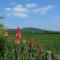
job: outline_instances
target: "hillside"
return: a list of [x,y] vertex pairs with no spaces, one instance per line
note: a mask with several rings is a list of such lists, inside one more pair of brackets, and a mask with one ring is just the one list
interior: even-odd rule
[[[60,31],[50,31],[42,29],[35,28],[31,27],[27,27],[22,29],[21,28],[22,32],[27,32],[38,33],[60,33]],[[10,32],[15,33],[16,32],[15,29],[9,29]]]
[[31,27],[26,27],[28,28],[23,28],[22,31],[25,32],[30,32],[41,33],[60,33],[60,31],[50,31],[48,30],[35,28]]
[[22,31],[25,32],[32,32],[43,33],[46,31],[41,29],[30,27],[26,27],[28,28],[23,28]]

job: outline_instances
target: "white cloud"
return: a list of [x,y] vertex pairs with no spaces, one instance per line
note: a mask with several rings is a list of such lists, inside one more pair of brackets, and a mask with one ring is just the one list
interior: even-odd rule
[[11,9],[10,7],[5,9],[6,11],[6,15],[9,17],[13,16],[12,15],[12,8]]
[[45,14],[52,10],[54,7],[55,6],[49,5],[48,6],[39,8],[34,9],[33,11],[40,14]]
[[13,9],[11,8],[6,8],[5,10],[7,11],[11,11]]
[[29,15],[25,13],[16,12],[12,14],[15,16],[23,17],[27,17]]
[[8,16],[12,15],[13,16],[26,17],[28,16],[28,9],[27,9],[21,5],[16,5],[15,7],[11,8],[6,8],[6,9]]
[[19,7],[14,7],[14,9],[13,10],[17,12],[25,12],[29,11],[25,8],[21,6],[17,6]]
[[[35,3],[31,3],[33,4],[25,4],[25,6],[20,4],[13,6],[15,7],[11,7],[4,9],[8,12],[6,14],[9,16],[16,16],[21,17],[25,17],[29,16],[29,15],[31,12],[39,14],[45,14],[51,11],[54,7],[55,6],[49,5],[45,7],[41,7],[37,8],[39,6]],[[32,8],[32,9],[31,10],[31,8]]]
[[28,8],[32,8],[37,7],[37,4],[36,3],[33,3],[29,4],[24,5]]
[[13,8],[13,15],[23,17],[27,17],[28,15],[28,9],[27,9],[21,5],[17,5],[17,6]]
[[17,8],[22,8],[23,6],[24,5],[19,5],[21,4],[14,6]]

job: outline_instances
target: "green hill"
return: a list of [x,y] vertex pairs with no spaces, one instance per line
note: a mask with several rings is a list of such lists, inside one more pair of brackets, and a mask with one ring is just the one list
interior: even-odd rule
[[[60,33],[60,31],[49,31],[44,29],[40,29],[32,27],[27,27],[22,29],[21,28],[22,32],[26,32],[37,33]],[[15,33],[16,32],[15,29],[9,29],[10,33]]]
[[60,31],[50,31],[48,30],[35,28],[31,27],[26,27],[28,28],[23,28],[22,31],[24,32],[28,32],[39,33],[60,33]]
[[28,28],[23,28],[22,31],[25,32],[32,32],[43,33],[46,31],[41,29],[30,27],[26,27]]

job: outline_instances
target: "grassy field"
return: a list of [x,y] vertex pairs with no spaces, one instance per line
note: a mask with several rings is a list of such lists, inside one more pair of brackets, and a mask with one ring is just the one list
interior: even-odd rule
[[33,33],[29,34],[23,33],[23,38],[26,38],[26,40],[29,40],[31,36],[33,39],[34,40],[41,40],[44,45],[46,50],[50,50],[54,52],[55,51],[58,53],[60,53],[60,47],[59,49],[60,45],[60,34],[31,34]]
[[[22,35],[22,41],[24,38],[27,42],[26,46],[30,46],[28,45],[29,43],[30,38],[32,38],[34,42],[36,40],[42,41],[41,42],[44,46],[44,51],[46,52],[48,50],[53,52],[51,53],[56,53],[60,54],[60,34],[55,34],[41,33],[33,33],[23,32]],[[9,31],[9,35],[7,39],[8,45],[8,51],[9,49],[8,54],[10,57],[6,59],[9,60],[9,59],[11,60],[15,60],[14,59],[10,59],[11,58],[14,57],[14,54],[9,52],[9,51],[13,51],[14,52],[13,50],[15,46],[15,44],[14,46],[12,42],[11,44],[12,40],[14,43],[15,39],[15,34],[17,33],[13,32],[14,33],[10,32]],[[35,60],[34,58],[33,60]],[[23,45],[23,44],[22,43],[22,45]],[[25,52],[25,51],[24,50],[24,52]],[[27,52],[26,51],[26,53],[27,53]],[[12,57],[11,57],[11,56],[12,56]]]
[[[40,40],[43,44],[45,46],[45,50],[50,50],[54,52],[60,53],[60,34],[52,34],[44,33],[46,34],[43,33],[39,34],[41,33],[37,34],[33,33],[28,33],[24,32],[23,34],[22,32],[22,39],[23,39],[27,40],[28,44],[31,37],[32,37],[33,40]],[[13,34],[9,34],[8,40],[10,41],[15,39],[15,33]]]

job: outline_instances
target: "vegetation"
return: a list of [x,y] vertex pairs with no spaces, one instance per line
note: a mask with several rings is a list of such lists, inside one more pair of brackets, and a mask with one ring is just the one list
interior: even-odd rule
[[[52,51],[52,53],[57,53],[60,54],[60,34],[39,33],[39,34],[38,33],[31,33],[32,32],[22,31],[22,38],[20,43],[20,48],[21,48],[20,53],[22,54],[20,55],[21,60],[24,60],[24,59],[27,60],[29,58],[29,41],[32,36],[32,38],[34,42],[32,47],[32,58],[33,60],[36,60],[41,58],[38,58],[40,56],[40,54],[38,54],[40,52],[40,49],[42,49],[43,52],[46,52],[48,50]],[[7,51],[6,52],[7,53],[7,56],[6,56],[7,57],[6,60],[15,60],[16,54],[15,54],[16,45],[15,45],[15,35],[16,35],[16,33],[15,30],[9,30],[9,36],[7,37],[7,39],[5,39],[4,37],[0,38],[0,43],[4,42],[5,41],[6,44],[6,41],[7,41]],[[4,50],[3,47],[6,47],[6,45],[3,44],[2,45],[0,44],[0,47],[2,47],[2,50]],[[24,40],[26,40],[26,44],[24,44],[22,41]],[[0,60],[2,60],[2,56]],[[41,48],[41,45],[42,45],[42,48]],[[3,40],[2,42],[1,40]],[[4,46],[2,47],[2,46]],[[37,52],[37,51],[39,51]],[[38,49],[38,50],[37,49]],[[1,51],[0,51],[1,52]],[[5,56],[4,56],[5,57]],[[26,57],[27,56],[27,57]],[[24,58],[25,57],[25,58]]]

